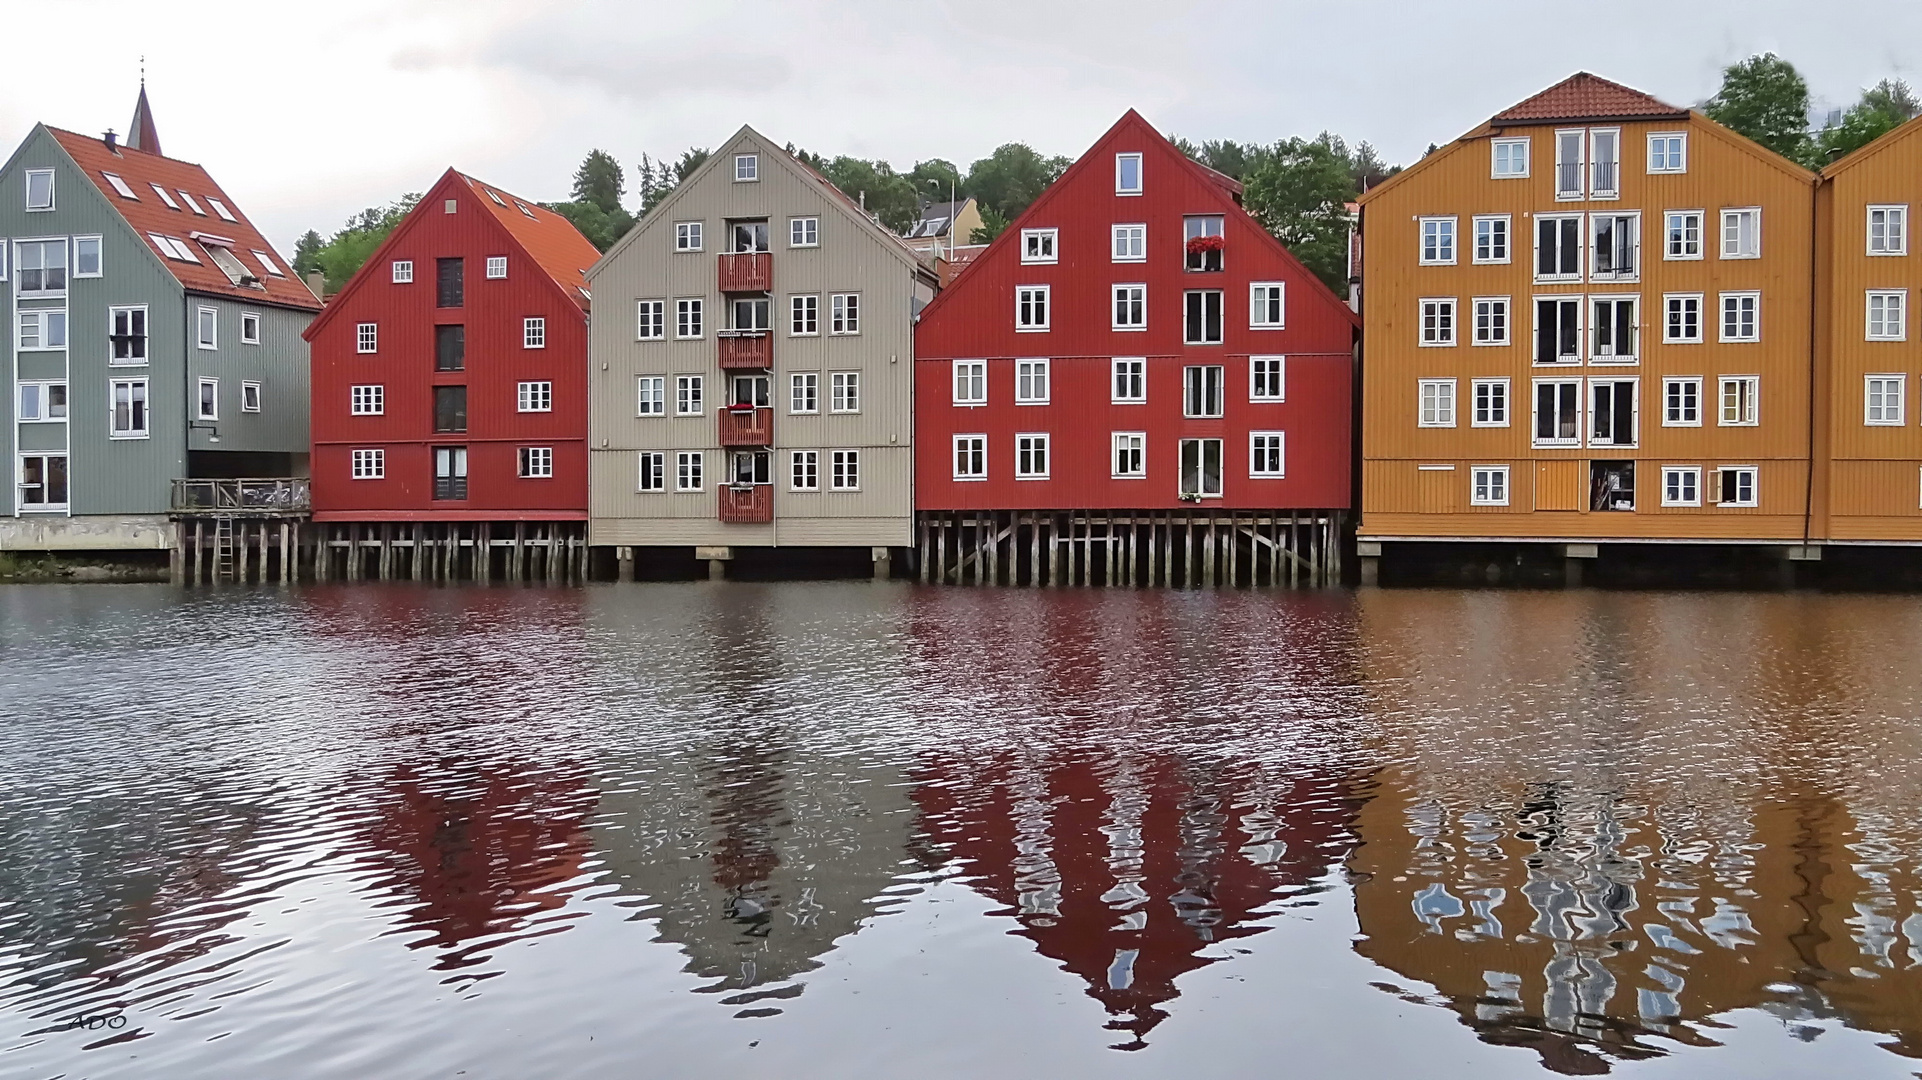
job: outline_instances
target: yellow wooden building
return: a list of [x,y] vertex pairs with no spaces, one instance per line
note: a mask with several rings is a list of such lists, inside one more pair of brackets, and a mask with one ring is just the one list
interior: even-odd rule
[[1570,558],[1593,557],[1604,543],[1769,544],[1792,558],[1808,554],[1813,520],[1810,457],[1816,175],[1700,115],[1590,74],[1580,73],[1508,109],[1362,196],[1360,226],[1363,248],[1362,512],[1358,534],[1365,578],[1376,568],[1385,543],[1475,541],[1556,545]]

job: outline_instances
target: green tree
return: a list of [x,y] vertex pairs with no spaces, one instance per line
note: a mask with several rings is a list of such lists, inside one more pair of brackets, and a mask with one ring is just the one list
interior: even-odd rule
[[964,191],[976,199],[986,219],[986,211],[992,209],[1009,222],[1020,215],[1072,162],[1064,157],[1043,157],[1025,144],[1009,143],[997,148],[989,156],[972,164],[964,184]]
[[298,239],[291,262],[292,267],[296,275],[303,276],[309,271],[318,268],[317,255],[324,242],[318,232],[310,229]]
[[1243,204],[1249,213],[1338,295],[1347,295],[1348,241],[1352,219],[1345,205],[1355,196],[1354,163],[1341,139],[1325,133],[1314,140],[1292,138],[1263,149],[1244,178]]
[[384,207],[369,207],[354,216],[312,255],[312,267],[323,271],[327,292],[336,292],[345,285],[394,229],[420,201],[423,195],[417,192],[405,194],[397,201]]
[[877,216],[883,225],[898,233],[905,231],[916,219],[919,203],[917,191],[908,177],[895,172],[890,164],[881,160],[870,161],[841,155],[827,162],[818,169],[847,196],[863,204],[868,212]]
[[1808,129],[1809,93],[1806,82],[1791,64],[1770,52],[1734,64],[1724,69],[1722,85],[1703,110],[1712,119],[1782,155],[1798,162],[1813,163],[1814,152]]
[[625,191],[625,180],[622,168],[613,156],[599,148],[590,151],[574,175],[572,190],[573,201],[590,203],[609,215],[622,210],[622,201]]
[[636,168],[637,192],[642,202],[637,217],[644,217],[681,183],[705,162],[711,153],[706,148],[689,148],[672,165],[664,159],[657,160],[644,153],[640,164]]
[[991,243],[1010,223],[1010,219],[992,207],[980,206],[979,210],[983,224],[971,230],[966,243],[974,245]]
[[931,159],[917,163],[907,175],[908,180],[922,197],[935,201],[947,201],[950,189],[956,193],[956,198],[965,199],[967,194],[964,184],[964,179],[956,165],[944,159]]
[[1922,107],[1907,84],[1900,80],[1886,79],[1865,91],[1860,101],[1843,115],[1838,123],[1826,127],[1815,136],[1816,153],[1812,164],[1819,166],[1838,159],[1857,150],[1918,115]]
[[567,202],[542,204],[570,221],[582,235],[600,251],[605,252],[634,226],[635,217],[623,208],[616,206],[611,213],[594,202],[582,200]]
[[1251,154],[1258,154],[1262,148],[1254,144],[1244,145],[1230,141],[1218,140],[1195,144],[1183,138],[1175,138],[1173,144],[1190,158],[1214,170],[1237,180],[1242,180],[1249,167]]

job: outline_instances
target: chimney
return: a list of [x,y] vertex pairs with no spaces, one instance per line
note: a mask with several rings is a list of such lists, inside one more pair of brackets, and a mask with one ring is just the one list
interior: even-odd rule
[[325,283],[324,274],[318,270],[310,270],[305,277],[307,286],[317,300],[325,300],[324,287]]
[[117,144],[117,135],[113,129],[108,129],[103,136],[103,141],[106,148],[111,152],[118,154]]

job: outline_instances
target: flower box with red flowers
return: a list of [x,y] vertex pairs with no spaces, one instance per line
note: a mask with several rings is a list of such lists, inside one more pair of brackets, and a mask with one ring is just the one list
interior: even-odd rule
[[1225,245],[1225,238],[1221,235],[1201,235],[1188,238],[1186,245],[1186,249],[1189,254],[1202,254],[1222,251]]
[[756,406],[752,404],[738,402],[729,404],[725,408],[727,412],[734,414],[753,414],[756,410]]

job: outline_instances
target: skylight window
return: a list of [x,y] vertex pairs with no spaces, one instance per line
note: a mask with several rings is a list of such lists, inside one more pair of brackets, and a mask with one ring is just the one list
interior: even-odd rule
[[178,191],[179,196],[182,198],[197,216],[207,216],[205,211],[190,193],[183,189]]
[[200,260],[184,242],[172,237],[149,233],[150,237],[159,251],[166,257],[198,264]]
[[494,202],[505,207],[506,203],[501,197],[498,192],[488,189],[487,193]]
[[106,179],[119,195],[127,199],[139,201],[134,192],[121,176],[110,172],[103,172],[102,176]]
[[524,215],[530,219],[534,219],[536,217],[526,205],[516,200],[515,205]]
[[150,184],[151,188],[168,208],[176,210],[180,209],[179,205],[167,191],[158,184]]
[[233,284],[260,287],[259,278],[246,267],[229,248],[203,240],[201,245],[217,267],[223,271]]
[[284,278],[284,274],[275,261],[268,253],[258,250],[253,250],[252,253],[255,258],[270,275]]
[[208,197],[206,201],[220,218],[229,222],[237,222],[236,218],[227,206],[218,199]]

